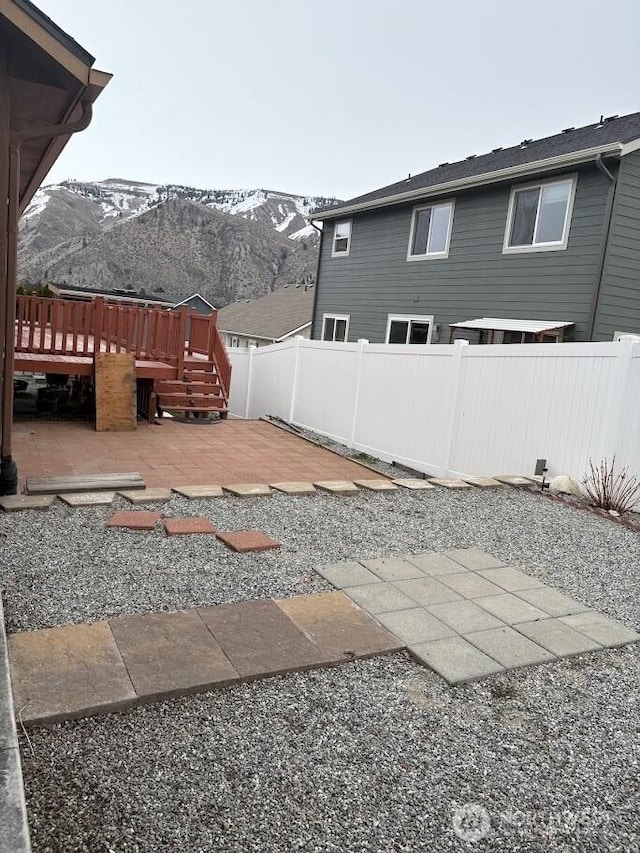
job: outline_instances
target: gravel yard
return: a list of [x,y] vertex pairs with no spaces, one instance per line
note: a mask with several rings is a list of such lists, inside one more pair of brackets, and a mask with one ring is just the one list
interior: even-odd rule
[[[292,851],[424,851],[429,850],[640,851],[638,755],[640,649],[632,646],[491,677],[480,683],[452,688],[401,654],[327,670],[296,674],[99,718],[30,730],[34,756],[23,741],[23,760],[34,851]],[[640,607],[637,592],[640,538],[632,531],[533,494],[510,489],[449,492],[441,489],[424,493],[362,494],[347,499],[321,495],[193,502],[175,498],[162,509],[168,515],[207,515],[221,529],[258,528],[277,538],[284,547],[262,555],[235,555],[210,536],[166,538],[161,528],[149,535],[103,528],[116,506],[72,510],[61,505],[46,513],[23,513],[0,518],[0,576],[9,630],[14,631],[141,612],[319,591],[330,588],[312,569],[323,562],[478,546],[637,630],[640,626]],[[476,845],[464,841],[455,831],[456,808],[467,802],[485,807],[491,825]],[[463,838],[478,837],[465,821],[456,824]]]

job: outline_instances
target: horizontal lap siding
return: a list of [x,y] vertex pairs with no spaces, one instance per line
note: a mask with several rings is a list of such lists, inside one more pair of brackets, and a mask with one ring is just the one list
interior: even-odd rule
[[596,322],[596,340],[611,340],[615,332],[620,331],[640,334],[640,152],[636,152],[625,157],[620,168],[614,203],[608,247],[603,274],[603,278]]
[[502,255],[511,185],[457,195],[449,255],[447,259],[406,262],[413,204],[354,216],[350,252],[347,258],[331,258],[333,222],[325,223],[313,338],[320,338],[323,314],[350,314],[349,341],[366,338],[373,342],[384,342],[388,314],[434,315],[441,328],[440,342],[448,342],[448,323],[484,316],[498,316],[524,319],[563,320],[576,323],[576,339],[583,340],[598,261],[607,187],[603,177],[592,166],[580,171],[567,251]]

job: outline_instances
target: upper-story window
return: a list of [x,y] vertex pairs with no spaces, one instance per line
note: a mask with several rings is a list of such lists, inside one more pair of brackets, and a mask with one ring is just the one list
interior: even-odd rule
[[348,337],[348,331],[350,315],[340,315],[324,314],[323,318],[322,341],[346,342]]
[[566,249],[567,245],[576,184],[576,175],[564,179],[513,188],[511,193],[503,251],[505,253],[557,250]]
[[407,260],[420,260],[430,258],[444,258],[448,257],[454,206],[453,201],[441,204],[417,207],[413,210]]
[[333,235],[332,254],[333,257],[342,256],[348,256],[350,249],[352,224],[351,220],[335,222]]

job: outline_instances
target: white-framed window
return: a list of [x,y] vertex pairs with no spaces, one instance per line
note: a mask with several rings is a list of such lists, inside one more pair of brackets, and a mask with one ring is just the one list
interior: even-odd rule
[[323,318],[322,341],[346,342],[348,338],[348,331],[350,316],[346,315],[323,314]]
[[352,224],[352,220],[337,221],[334,225],[332,249],[332,257],[348,256],[350,251]]
[[390,344],[413,344],[422,345],[430,343],[432,338],[434,315],[388,315],[385,343]]
[[511,191],[503,248],[503,253],[524,253],[529,252],[563,250],[567,247],[571,218],[575,195],[577,177],[575,174],[562,179],[513,187]]
[[407,257],[407,261],[441,258],[448,257],[454,210],[454,200],[445,203],[420,206],[413,208]]

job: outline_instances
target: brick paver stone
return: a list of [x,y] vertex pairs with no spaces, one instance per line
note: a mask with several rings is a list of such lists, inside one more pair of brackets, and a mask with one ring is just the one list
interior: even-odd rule
[[311,482],[297,481],[293,481],[291,482],[280,482],[270,484],[271,488],[283,493],[290,495],[306,495],[313,494],[317,491]]
[[517,592],[520,590],[535,588],[543,586],[543,582],[516,569],[508,567],[483,570],[478,572],[481,576],[509,592]]
[[438,478],[431,478],[430,483],[449,489],[467,489],[472,487],[468,483],[460,479]]
[[497,567],[504,567],[505,564],[500,560],[485,552],[475,549],[457,549],[444,552],[444,554],[465,567],[473,571],[480,571],[486,569]]
[[316,571],[330,583],[339,589],[347,587],[352,587],[382,582],[380,578],[365,568],[360,563],[352,562],[344,562],[340,563],[327,565],[316,568]]
[[435,578],[422,576],[424,577],[417,579],[402,580],[394,583],[395,588],[399,590],[421,606],[433,605],[458,600],[462,597],[459,594],[443,584]]
[[280,600],[276,603],[292,621],[320,650],[327,659],[348,660],[354,657],[367,657],[383,653],[399,651],[405,644],[382,627],[370,616],[359,608],[342,591],[311,595]]
[[112,503],[115,497],[115,492],[88,492],[84,493],[64,493],[59,495],[59,498],[70,507],[101,505],[107,505]]
[[307,669],[335,662],[335,657],[325,655],[304,635],[274,601],[255,601],[199,609],[199,614],[239,674],[246,679],[269,676],[285,672]]
[[0,508],[7,513],[12,512],[31,509],[38,510],[46,510],[50,508],[55,500],[55,495],[32,496],[24,495],[12,495],[0,497]]
[[239,680],[239,676],[202,620],[196,610],[170,613],[159,613],[121,617],[110,620],[110,627],[138,696],[147,699],[160,699],[223,686]]
[[168,536],[195,534],[211,534],[215,533],[215,528],[211,521],[205,518],[166,518],[164,521],[165,530]]
[[441,576],[440,578],[441,582],[457,592],[463,597],[473,599],[485,596],[497,595],[504,592],[502,588],[494,584],[472,571],[468,572]]
[[599,643],[603,646],[614,647],[625,645],[640,640],[640,635],[622,624],[593,611],[589,611],[584,613],[560,617],[560,621]]
[[234,496],[240,497],[272,496],[273,492],[267,484],[248,483],[235,483],[237,484],[222,485],[223,490]]
[[447,574],[455,574],[468,571],[466,568],[443,554],[437,553],[428,553],[424,554],[415,554],[405,555],[404,559],[418,567],[425,574],[431,576],[437,576]]
[[172,496],[171,490],[166,488],[148,488],[140,490],[130,490],[117,492],[132,504],[137,505],[151,503],[164,503],[169,501]]
[[127,528],[133,530],[152,530],[155,526],[158,520],[162,517],[162,513],[142,510],[118,511],[106,522],[106,527],[118,527]]
[[136,695],[108,623],[98,622],[14,634],[9,636],[9,644],[15,707],[22,710],[22,720],[32,722],[50,722],[81,717],[123,709],[135,703]]
[[396,610],[408,609],[415,606],[415,602],[392,585],[388,583],[378,583],[369,585],[344,588],[344,592],[360,606],[371,613],[376,614]]
[[514,629],[559,657],[569,656],[601,649],[600,644],[554,618],[514,625]]
[[551,587],[541,586],[540,588],[534,589],[518,590],[517,595],[532,605],[541,609],[551,616],[555,617],[566,616],[588,611],[589,607],[561,593],[557,590]]
[[478,605],[508,625],[523,622],[528,622],[546,618],[548,614],[511,593],[504,592],[498,595],[481,597],[475,600]]
[[490,477],[465,477],[463,481],[473,486],[480,488],[493,488],[504,487],[505,484],[498,481]]
[[448,683],[452,684],[479,679],[495,673],[503,671],[503,667],[498,663],[461,637],[451,637],[420,644],[413,645],[409,647],[410,652],[420,661],[443,677]]
[[473,602],[463,599],[458,601],[434,605],[427,607],[430,613],[459,633],[465,633],[493,628],[503,627],[504,623],[493,616]]
[[394,491],[398,490],[398,486],[390,480],[382,479],[359,479],[354,481],[355,485],[363,489],[373,491]]
[[184,486],[176,486],[171,490],[191,500],[223,497],[223,492],[222,487],[218,485],[202,485],[191,486],[188,485]]
[[391,481],[402,488],[405,488],[411,490],[432,490],[436,488],[429,480],[418,478],[396,478]]
[[408,646],[456,635],[454,631],[429,613],[425,608],[415,607],[411,609],[378,614],[376,618],[381,624]]
[[553,654],[527,638],[510,627],[505,627],[467,634],[465,635],[466,639],[506,668],[512,668],[546,662],[556,658]]
[[373,572],[380,578],[386,581],[391,581],[415,578],[424,578],[424,574],[420,569],[401,558],[393,557],[388,557],[361,561],[366,568]]
[[217,538],[234,551],[240,553],[244,553],[252,551],[259,552],[275,549],[280,547],[280,543],[270,537],[266,534],[259,531],[251,530],[244,531],[234,531],[220,532],[216,533]]
[[337,480],[335,481],[317,481],[313,484],[322,491],[338,495],[356,494],[359,490],[355,483],[348,481]]

